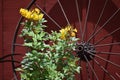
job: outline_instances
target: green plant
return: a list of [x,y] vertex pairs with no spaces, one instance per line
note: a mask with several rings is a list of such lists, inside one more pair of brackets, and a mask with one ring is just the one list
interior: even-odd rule
[[[32,13],[28,16],[28,14],[26,13],[31,12],[29,11],[24,9],[21,13],[25,18],[30,17],[26,21],[22,23],[23,27],[22,31],[20,36],[24,38],[24,46],[28,47],[29,49],[27,53],[25,55],[21,63],[21,68],[16,69],[19,71],[20,71],[21,79],[22,80],[74,80],[74,75],[77,71],[79,74],[80,68],[80,67],[76,62],[79,60],[73,53],[75,49],[76,43],[78,40],[79,39],[75,37],[75,33],[78,31],[75,29],[74,29],[69,25],[64,28],[60,30],[60,32],[55,31],[51,31],[51,33],[45,32],[46,25],[44,25],[44,22],[47,22],[43,17],[37,18],[39,20],[34,20],[33,17],[35,18],[32,14],[37,14],[37,15],[42,14],[38,9],[31,11]],[[38,13],[37,12],[38,10]]]

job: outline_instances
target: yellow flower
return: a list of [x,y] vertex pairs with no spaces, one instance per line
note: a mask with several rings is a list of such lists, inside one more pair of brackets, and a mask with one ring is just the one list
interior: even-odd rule
[[61,29],[60,31],[61,35],[60,38],[64,40],[66,39],[66,37],[67,31],[65,29]]
[[37,8],[35,8],[34,10],[38,15],[40,12],[41,11]]
[[39,18],[37,14],[35,13],[34,12],[31,16],[31,19],[35,20],[39,20]]
[[31,19],[31,14],[33,14],[29,11],[28,11],[25,16],[25,18],[30,19]]
[[20,14],[24,17],[31,20],[41,20],[43,18],[44,14],[40,13],[40,10],[37,8],[36,8],[31,11],[29,11],[26,9],[21,8],[20,10]]
[[76,36],[75,32],[71,32],[71,37],[75,37]]
[[76,27],[75,29],[73,29],[74,32],[78,32],[77,31]]
[[66,28],[66,31],[70,31],[71,30],[71,26],[66,26],[65,30]]
[[72,29],[71,32],[71,37],[75,37],[77,32],[77,29],[75,28],[76,29]]
[[61,35],[60,38],[64,40],[70,37],[75,37],[76,35],[77,29],[75,28],[74,30],[73,27],[70,25],[67,26],[63,29],[60,30]]
[[38,16],[40,20],[43,18],[44,14],[40,13],[42,14],[38,14],[40,15]]
[[20,10],[20,14],[25,17],[28,12],[28,10],[21,8]]

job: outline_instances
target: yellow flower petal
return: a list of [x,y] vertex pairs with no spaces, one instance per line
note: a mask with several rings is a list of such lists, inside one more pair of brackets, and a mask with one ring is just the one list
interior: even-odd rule
[[71,30],[71,26],[67,26],[66,28],[68,32],[69,31]]
[[27,15],[28,11],[28,10],[21,8],[20,10],[20,14],[24,17]]
[[34,13],[32,19],[35,20],[39,20],[39,16],[38,15]]
[[76,27],[75,29],[73,29],[74,32],[78,32],[77,31]]
[[43,18],[44,14],[41,13],[39,16],[39,20],[41,20]]
[[29,19],[31,18],[31,14],[33,14],[29,11],[30,12],[27,12],[25,17]]
[[71,32],[71,37],[75,37],[76,36],[75,32]]
[[41,13],[39,12],[41,11],[37,8],[34,9],[37,14]]
[[73,27],[70,25],[67,26],[63,29],[60,30],[61,35],[60,38],[64,40],[70,37],[75,37],[76,35],[77,29],[75,28],[74,30]]

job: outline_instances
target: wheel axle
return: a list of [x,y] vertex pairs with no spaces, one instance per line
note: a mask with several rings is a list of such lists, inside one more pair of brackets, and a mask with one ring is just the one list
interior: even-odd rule
[[[90,44],[92,43],[81,42],[81,43],[77,45],[76,51],[78,56],[80,59],[81,60],[87,62],[88,59],[88,61],[89,61],[93,59],[95,54],[97,53],[95,53],[95,49],[94,45]],[[92,54],[94,55],[91,55]],[[86,55],[86,58],[85,57]],[[87,58],[87,60],[86,59]]]

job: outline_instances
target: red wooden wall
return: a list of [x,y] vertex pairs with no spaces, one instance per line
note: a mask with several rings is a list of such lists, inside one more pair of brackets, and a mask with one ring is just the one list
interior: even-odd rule
[[[0,0],[0,57],[5,56],[3,55],[11,54],[11,45],[13,37],[14,32],[18,21],[20,17],[19,13],[19,9],[22,7],[26,7],[31,0]],[[0,63],[0,80],[12,80],[13,77],[11,63],[7,62],[5,63]],[[120,7],[120,0],[113,0],[114,3],[119,7]],[[11,59],[9,58],[8,58],[6,59]]]
[[[0,0],[0,57],[5,56],[3,55],[11,54],[11,45],[13,37],[13,36],[15,29],[15,28],[20,17],[19,12],[20,7],[26,7],[26,3],[27,5],[30,0],[21,0],[23,1],[19,0]],[[11,64],[10,62],[6,62],[4,63],[0,63],[0,80],[12,80],[13,77]],[[9,59],[11,58],[6,58]]]

